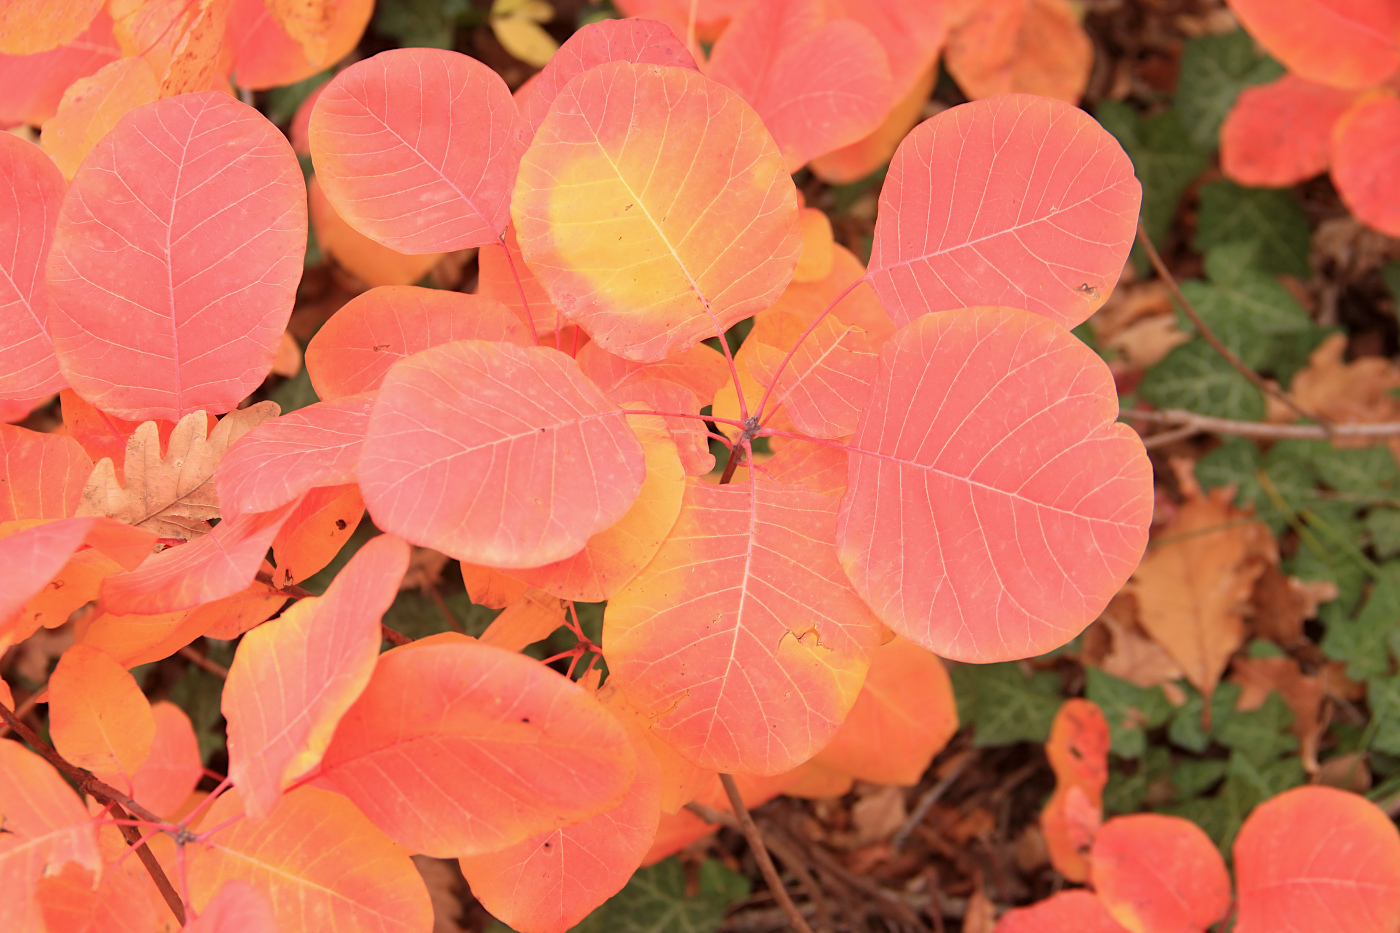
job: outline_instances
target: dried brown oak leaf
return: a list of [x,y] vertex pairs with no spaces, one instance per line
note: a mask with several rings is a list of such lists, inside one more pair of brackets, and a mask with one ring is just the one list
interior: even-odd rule
[[1246,636],[1245,616],[1256,579],[1271,565],[1278,563],[1277,545],[1265,525],[1249,520],[1249,514],[1232,506],[1233,488],[1216,489],[1204,495],[1193,475],[1190,461],[1172,460],[1185,499],[1171,522],[1159,533],[1123,591],[1136,596],[1140,622],[1145,631],[1175,659],[1187,680],[1209,697],[1234,653]]
[[208,520],[219,517],[217,496],[212,481],[217,463],[232,444],[257,425],[280,414],[279,405],[266,401],[226,414],[208,434],[208,415],[198,411],[183,417],[170,434],[166,455],[162,458],[157,426],[154,420],[141,424],[127,441],[123,466],[124,486],[118,479],[112,459],[104,458],[94,468],[84,488],[76,515],[81,516],[104,516],[153,531],[160,537],[187,540],[209,532]]
[[1139,621],[1136,600],[1131,594],[1119,593],[1111,601],[1094,625],[1086,630],[1083,642],[1082,661],[1110,675],[1143,688],[1170,685],[1182,676],[1181,667],[1170,653],[1148,635]]

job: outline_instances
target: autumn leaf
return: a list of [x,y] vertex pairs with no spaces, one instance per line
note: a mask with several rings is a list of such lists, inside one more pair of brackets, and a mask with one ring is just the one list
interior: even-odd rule
[[79,506],[84,485],[92,469],[92,462],[72,437],[40,433],[16,426],[0,424],[0,480],[4,493],[0,498],[0,522],[41,519],[46,520],[74,517]]
[[1172,521],[1159,531],[1160,542],[1149,549],[1124,591],[1136,596],[1140,622],[1149,635],[1178,662],[1188,681],[1208,697],[1246,635],[1244,615],[1256,579],[1278,560],[1276,545],[1266,527],[1232,505],[1233,492],[1225,488],[1202,493],[1192,474],[1190,462],[1172,462],[1185,498]]
[[85,645],[76,645],[64,652],[49,682],[50,725],[55,747],[68,760],[129,793],[133,786],[133,776],[149,756],[156,733],[156,724],[150,705],[132,676],[109,655]]
[[46,51],[69,43],[85,30],[104,5],[102,0],[74,0],[57,8],[41,0],[13,0],[0,7],[0,55],[29,55]]
[[64,384],[46,325],[49,313],[44,271],[54,233],[54,225],[65,188],[62,175],[38,147],[10,133],[0,136],[0,179],[4,182],[0,202],[0,288],[0,399],[31,399],[61,389]]
[[254,427],[279,415],[276,403],[260,402],[220,419],[210,432],[205,412],[193,412],[183,417],[172,432],[163,457],[156,423],[147,422],[138,427],[127,442],[123,470],[124,483],[118,481],[112,460],[106,458],[97,464],[84,487],[77,514],[103,516],[153,531],[158,537],[187,539],[208,533],[208,521],[220,515],[214,477],[218,463],[228,449]]
[[1064,702],[1057,713],[1044,749],[1056,778],[1055,792],[1041,812],[1040,823],[1055,868],[1069,880],[1083,882],[1089,878],[1091,866],[1089,857],[1102,817],[1102,794],[1108,780],[1108,754],[1110,743],[1108,723],[1097,705],[1087,700],[1073,698]]
[[1139,813],[1110,819],[1097,833],[1091,854],[1092,884],[1111,915],[1126,928],[1142,930],[1205,930],[1224,918],[1231,907],[1231,879],[1217,847],[1200,827],[1183,818],[1151,813]]

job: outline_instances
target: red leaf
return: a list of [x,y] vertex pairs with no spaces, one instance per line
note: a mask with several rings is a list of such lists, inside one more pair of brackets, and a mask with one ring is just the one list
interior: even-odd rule
[[219,462],[214,476],[221,511],[225,519],[244,513],[263,512],[278,508],[314,487],[344,485],[355,481],[355,468],[375,397],[368,393],[314,404],[259,424],[237,441]]
[[927,312],[996,304],[1029,310],[1071,327],[1090,317],[1112,291],[1134,239],[1141,191],[1129,159],[1114,139],[1083,111],[1059,101],[1017,94],[956,106],[924,122],[906,137],[892,161],[881,195],[870,266],[870,281],[896,324],[902,325]]
[[580,349],[576,357],[582,372],[606,393],[626,392],[629,386],[652,380],[666,380],[692,391],[697,398],[709,401],[720,387],[728,383],[730,378],[727,364],[722,354],[704,344],[699,344],[657,362],[639,363],[610,353],[595,343],[589,343]]
[[1333,126],[1355,99],[1355,94],[1312,83],[1292,75],[1285,75],[1272,83],[1247,88],[1240,94],[1220,129],[1221,169],[1228,177],[1243,185],[1263,187],[1290,186],[1326,171],[1331,158]]
[[1359,89],[1378,84],[1400,68],[1400,47],[1396,47],[1400,31],[1400,4],[1388,0],[1226,0],[1248,33],[1291,71],[1308,80],[1341,88]]
[[208,828],[230,823],[210,837],[186,846],[191,905],[200,911],[208,910],[217,893],[233,881],[247,882],[268,896],[277,933],[322,933],[327,930],[368,931],[375,933],[423,933],[432,927],[432,907],[425,887],[407,852],[380,833],[345,797],[305,786],[286,795],[265,821],[234,820],[241,810],[237,792],[226,793],[215,802],[201,823]]
[[244,801],[247,814],[256,821],[270,813],[287,787],[318,766],[338,723],[368,683],[380,650],[380,620],[395,598],[409,562],[409,548],[401,539],[383,534],[363,545],[321,597],[300,600],[278,618],[245,634],[231,666],[222,696],[222,710],[228,723],[229,774]]
[[884,345],[878,375],[851,445],[849,488],[843,500],[838,542],[843,565],[859,593],[888,626],[943,657],[979,662],[1029,657],[1062,645],[1091,622],[1133,571],[1144,550],[1153,506],[1151,466],[1135,432],[1115,422],[1119,406],[1112,376],[1100,358],[1061,326],[1029,313],[1008,309],[973,309],[921,317]]
[[1054,867],[1070,881],[1086,882],[1090,873],[1089,853],[1102,821],[1102,794],[1108,779],[1108,757],[1110,738],[1107,721],[1097,705],[1085,699],[1071,698],[1062,704],[1055,718],[1045,750],[1056,779],[1056,790],[1042,812],[1040,822]]
[[219,413],[233,409],[267,375],[291,311],[307,234],[302,176],[286,138],[254,110],[218,91],[166,98],[131,111],[89,154],[64,200],[48,266],[51,334],[64,372],[74,389],[97,408],[127,419],[176,421],[196,409]]
[[43,930],[42,916],[33,896],[37,884],[44,875],[55,874],[70,860],[94,873],[102,871],[102,860],[97,845],[95,825],[77,795],[50,765],[15,741],[0,741],[0,813],[4,814],[6,832],[0,845],[0,888],[6,895],[0,898],[0,929],[18,931]]
[[829,316],[841,323],[862,328],[876,350],[895,332],[896,328],[871,286],[862,280],[867,269],[854,254],[839,244],[833,244],[833,268],[826,277],[814,282],[792,282],[776,303],[756,316],[758,321],[787,311],[802,320],[804,326],[812,325],[830,306]]
[[1077,889],[1058,893],[1030,907],[1014,909],[1003,915],[995,928],[995,933],[1131,933],[1113,919],[1101,901],[1087,890]]
[[1326,929],[1344,929],[1351,933],[1386,933],[1400,927],[1400,833],[1386,813],[1363,797],[1321,785],[1291,789],[1259,805],[1246,820],[1232,846],[1239,898],[1235,933],[1303,933]]
[[876,784],[916,786],[934,757],[957,732],[958,718],[951,682],[944,664],[937,656],[904,639],[897,637],[872,652],[869,672],[857,700],[832,742],[812,760],[836,771]]
[[1223,860],[1211,839],[1196,824],[1178,817],[1149,813],[1139,813],[1110,819],[1098,832],[1091,855],[1092,884],[1111,914],[1124,926],[1154,933],[1200,933],[1225,917],[1231,905],[1231,880]]
[[77,509],[83,488],[92,469],[92,462],[73,438],[61,435],[40,433],[11,425],[0,425],[0,475],[5,478],[6,494],[0,501],[0,522],[29,519],[55,519],[71,517]]
[[572,555],[593,535],[619,520],[636,497],[645,473],[642,448],[618,409],[581,375],[574,360],[554,350],[466,340],[426,350],[393,366],[380,387],[358,469],[366,503],[377,527],[468,562],[507,569],[536,566]]
[[1333,131],[1332,142],[1332,179],[1344,203],[1361,222],[1390,236],[1400,235],[1400,161],[1396,155],[1400,142],[1400,100],[1391,92],[1379,92],[1374,96],[1362,99],[1339,119]]
[[790,278],[802,246],[794,188],[780,156],[757,115],[734,92],[688,69],[613,61],[582,74],[561,91],[522,161],[511,211],[525,259],[561,312],[610,352],[638,361],[657,361],[717,333],[774,302]]
[[[378,826],[408,849],[437,857],[455,857],[495,851],[539,833],[591,817],[621,803],[636,774],[636,761],[623,728],[586,690],[531,658],[450,634],[422,640],[383,654],[365,691],[342,720],[323,762],[323,783],[349,797]],[[415,801],[413,809],[401,806],[403,798]]]
[[747,4],[747,0],[621,0],[614,5],[626,16],[658,21],[668,26],[677,37],[685,38],[690,17],[690,10],[695,9],[695,37],[702,42],[712,42],[722,33],[734,16],[741,12]]
[[238,593],[252,582],[274,537],[295,508],[294,502],[268,512],[243,514],[225,519],[209,534],[151,555],[136,569],[111,575],[104,581],[101,598],[103,609],[114,614],[157,614],[189,609]]
[[224,883],[198,916],[185,927],[185,933],[282,933],[273,918],[272,905],[265,893],[245,881],[231,880]]
[[42,149],[10,133],[0,134],[0,399],[28,399],[57,391],[64,386],[48,329],[49,312],[43,273],[54,234],[54,226],[66,187],[62,174]]
[[789,171],[795,171],[811,159],[859,140],[877,127],[893,102],[890,69],[884,49],[871,31],[853,19],[826,19],[823,0],[770,0],[764,3],[751,3],[733,21],[716,44],[706,70],[711,77],[734,89],[755,108],[779,146]]
[[317,177],[334,209],[356,229],[384,245],[404,253],[443,252],[498,242],[508,221],[511,189],[523,147],[521,119],[505,84],[491,68],[461,53],[437,49],[413,48],[386,51],[341,71],[319,96],[311,119],[310,136]]
[[56,111],[65,90],[76,80],[94,73],[121,55],[113,36],[111,16],[100,10],[89,26],[70,43],[52,50],[31,55],[0,55],[0,86],[7,90],[0,97],[0,127],[28,124],[42,126]]
[[582,26],[563,43],[543,69],[533,80],[521,108],[531,136],[536,132],[559,93],[575,77],[596,66],[614,61],[655,64],[698,70],[694,60],[682,41],[664,24],[647,19],[609,19]]
[[[333,259],[337,265],[369,286],[406,286],[423,279],[442,259],[445,253],[405,254],[383,245],[359,232],[339,215],[331,205],[314,175],[308,180],[307,189],[309,215],[316,241],[325,255]],[[293,134],[292,140],[295,147],[298,139]]]
[[783,486],[761,479],[722,487],[690,479],[680,518],[652,562],[607,604],[603,640],[612,678],[633,703],[657,717],[652,730],[694,763],[711,770],[766,775],[785,772],[811,757],[831,739],[857,697],[880,626],[842,577],[833,550],[837,502],[796,487]]
[[652,846],[660,819],[661,769],[639,728],[627,730],[638,764],[637,777],[620,805],[582,822],[532,837],[504,850],[458,859],[472,893],[486,909],[513,929],[529,933],[565,933],[625,885]]
[[500,341],[528,346],[533,344],[525,328],[499,303],[488,298],[435,289],[406,286],[384,286],[360,294],[339,309],[312,339],[305,350],[305,365],[319,399],[330,401],[377,389],[390,367],[401,359],[438,345],[466,339]]
[[132,797],[159,815],[168,816],[176,812],[192,793],[203,774],[203,763],[199,753],[198,743],[190,719],[182,709],[169,701],[162,700],[150,705],[156,727],[149,755],[132,777],[133,790]]

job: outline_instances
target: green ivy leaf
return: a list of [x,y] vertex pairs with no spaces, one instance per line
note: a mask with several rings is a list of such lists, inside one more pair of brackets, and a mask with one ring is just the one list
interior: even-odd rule
[[1220,181],[1202,187],[1195,247],[1203,252],[1220,245],[1241,242],[1257,243],[1258,264],[1263,271],[1309,279],[1311,274],[1308,259],[1310,247],[1310,226],[1291,189],[1245,188],[1228,181]]
[[1348,663],[1346,675],[1353,680],[1362,681],[1386,674],[1391,666],[1387,648],[1387,639],[1400,615],[1400,561],[1391,561],[1381,566],[1382,574],[1373,587],[1361,611],[1353,619],[1335,611],[1325,614],[1326,630],[1321,643],[1322,652],[1331,659]]
[[1364,525],[1371,547],[1380,558],[1385,559],[1400,554],[1400,510],[1393,508],[1376,508],[1369,511],[1364,521]]
[[1162,725],[1172,714],[1173,708],[1160,687],[1142,688],[1092,667],[1086,667],[1086,696],[1100,707],[1109,725],[1112,753],[1125,758],[1139,758],[1147,749],[1146,730]]
[[307,369],[304,365],[295,375],[284,381],[270,394],[269,398],[278,404],[283,415],[316,403],[320,401],[314,389]]
[[1261,768],[1280,756],[1298,750],[1298,738],[1288,731],[1293,719],[1293,714],[1277,691],[1272,691],[1259,708],[1247,711],[1236,711],[1212,731],[1220,743],[1242,754]]
[[1388,677],[1374,677],[1367,682],[1367,701],[1370,708],[1372,734],[1369,747],[1374,750],[1393,755],[1400,755],[1400,674]]
[[1194,340],[1175,348],[1162,360],[1147,372],[1138,389],[1139,396],[1161,409],[1184,409],[1206,415],[1248,421],[1262,420],[1266,411],[1264,398],[1261,391],[1202,340]]
[[[464,22],[473,11],[471,0],[388,0],[377,5],[373,26],[377,32],[400,39],[403,46],[452,49],[455,30],[459,22]],[[470,18],[484,20],[484,14]]]
[[1061,701],[1058,678],[1053,672],[1039,671],[1027,676],[1016,661],[992,664],[958,664],[951,672],[960,721],[974,724],[973,744],[980,747],[1009,744],[1021,741],[1044,742],[1049,736],[1050,727]]
[[685,875],[679,860],[673,857],[636,872],[625,887],[575,927],[573,933],[714,933],[721,927],[728,905],[750,894],[750,884],[747,878],[714,860],[707,860],[700,866],[698,892],[694,897],[686,897]]
[[334,74],[332,70],[327,69],[293,84],[268,90],[266,94],[265,114],[269,121],[280,126],[290,121],[308,96],[331,79]]
[[1175,103],[1192,140],[1202,149],[1212,150],[1217,147],[1220,126],[1240,93],[1247,87],[1272,81],[1284,74],[1284,68],[1258,49],[1252,38],[1241,29],[1227,34],[1204,36],[1188,40],[1183,47]]
[[1183,758],[1176,763],[1170,775],[1175,801],[1180,802],[1191,798],[1200,796],[1208,791],[1224,777],[1228,763],[1223,759],[1205,759]]
[[1186,694],[1188,700],[1173,713],[1168,729],[1168,739],[1177,747],[1200,754],[1209,746],[1211,739],[1235,713],[1235,705],[1242,690],[1237,684],[1227,682],[1218,685],[1211,698],[1210,731],[1206,730],[1202,714],[1204,706],[1202,694],[1183,681],[1178,683]]

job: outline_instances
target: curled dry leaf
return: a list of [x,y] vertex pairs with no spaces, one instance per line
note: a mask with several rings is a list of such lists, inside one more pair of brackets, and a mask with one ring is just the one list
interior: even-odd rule
[[112,460],[104,459],[97,464],[84,487],[77,512],[78,516],[107,516],[124,523],[151,530],[159,537],[189,539],[209,532],[208,520],[219,517],[218,499],[213,481],[218,463],[230,446],[254,427],[277,416],[280,410],[276,403],[264,401],[226,415],[210,430],[205,412],[193,412],[181,419],[171,433],[164,457],[156,422],[144,422],[127,441],[123,471],[124,482],[118,480]]
[[1240,684],[1243,689],[1237,704],[1239,710],[1251,710],[1261,707],[1271,692],[1277,690],[1293,714],[1292,730],[1299,740],[1299,752],[1305,770],[1310,774],[1317,773],[1319,740],[1327,725],[1323,710],[1325,687],[1321,678],[1303,673],[1297,661],[1290,657],[1262,658],[1239,657],[1234,660],[1231,681]]
[[1207,696],[1213,691],[1229,660],[1246,636],[1245,616],[1254,584],[1270,565],[1278,563],[1277,546],[1265,525],[1249,520],[1249,514],[1232,506],[1233,490],[1225,488],[1203,493],[1194,478],[1190,461],[1172,461],[1185,498],[1172,521],[1158,532],[1158,541],[1148,551],[1123,591],[1136,597],[1141,625],[1179,663],[1188,681]]

